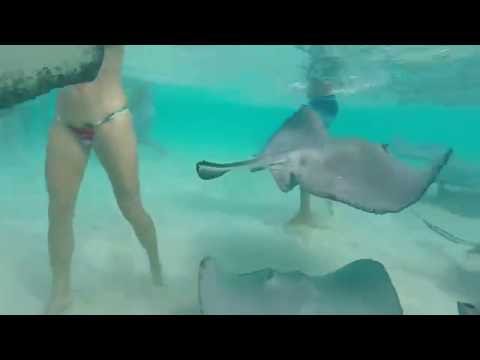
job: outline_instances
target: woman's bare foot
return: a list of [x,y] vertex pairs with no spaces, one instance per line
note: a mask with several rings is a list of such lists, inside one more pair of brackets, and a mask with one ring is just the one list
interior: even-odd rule
[[71,295],[67,295],[63,296],[53,296],[47,305],[45,312],[45,315],[60,315],[66,311],[72,306],[73,302]]
[[315,218],[311,212],[307,213],[304,213],[300,212],[292,218],[288,223],[288,226],[294,226],[292,227],[301,226],[306,226],[312,228],[318,229],[319,228],[326,227],[316,218]]

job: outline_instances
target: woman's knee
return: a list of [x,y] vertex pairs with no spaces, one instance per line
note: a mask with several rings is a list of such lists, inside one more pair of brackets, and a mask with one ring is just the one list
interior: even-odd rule
[[145,221],[146,216],[139,194],[136,192],[124,192],[117,195],[117,202],[120,209],[123,215],[130,223],[134,224]]
[[72,221],[74,216],[75,204],[74,200],[58,198],[53,198],[51,197],[49,201],[49,211],[48,211],[50,222],[55,221]]

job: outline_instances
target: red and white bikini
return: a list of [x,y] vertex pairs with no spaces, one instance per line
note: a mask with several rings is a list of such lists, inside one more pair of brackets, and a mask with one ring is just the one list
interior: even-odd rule
[[79,128],[78,127],[68,126],[68,127],[75,135],[82,145],[88,147],[92,146],[95,136],[95,129],[104,124],[109,122],[115,118],[116,116],[129,111],[128,106],[125,106],[120,109],[110,114],[100,121],[96,123],[87,125],[83,127]]

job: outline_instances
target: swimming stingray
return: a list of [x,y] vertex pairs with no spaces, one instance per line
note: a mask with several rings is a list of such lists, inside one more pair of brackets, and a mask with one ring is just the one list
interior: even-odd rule
[[390,155],[383,146],[356,139],[336,139],[329,137],[318,115],[309,106],[303,106],[299,111],[286,121],[282,127],[275,133],[259,156],[254,159],[230,164],[220,164],[204,161],[197,163],[197,174],[204,180],[215,179],[235,169],[246,168],[253,172],[266,169],[270,170],[281,191],[288,192],[298,185],[310,194],[340,202],[364,211],[379,214],[402,211],[419,200],[434,181],[451,156],[451,149],[436,158],[428,168],[421,169],[408,166]]
[[47,93],[53,89],[94,80],[97,75],[103,61],[104,51],[103,45],[0,45],[0,109],[7,108],[17,104]]
[[387,272],[382,264],[371,260],[359,260],[351,263],[331,273],[321,276],[309,276],[301,272],[292,272],[282,273],[270,269],[266,269],[246,274],[231,274],[222,270],[212,258],[204,258],[200,264],[199,279],[199,300],[202,313],[208,315],[375,315],[402,315],[403,311],[396,291]]

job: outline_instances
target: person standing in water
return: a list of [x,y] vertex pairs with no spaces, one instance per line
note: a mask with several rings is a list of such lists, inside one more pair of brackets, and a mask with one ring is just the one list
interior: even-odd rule
[[[337,99],[333,92],[333,88],[332,81],[337,78],[340,70],[339,58],[328,55],[325,46],[317,46],[308,47],[300,46],[298,48],[308,53],[311,60],[306,72],[307,76],[307,95],[309,107],[319,115],[319,116],[327,129],[332,125],[338,114],[339,109]],[[290,225],[304,225],[312,227],[319,227],[318,223],[313,216],[311,208],[311,195],[302,189],[300,189],[300,208],[296,215],[289,222]],[[327,204],[330,214],[333,214],[333,206],[331,201],[327,200]]]
[[50,131],[48,141],[45,173],[49,198],[48,217],[49,221],[48,234],[49,254],[52,273],[52,288],[49,302],[46,310],[47,314],[57,314],[67,309],[72,302],[71,285],[71,265],[74,246],[73,221],[76,200],[91,150],[93,149],[109,177],[119,207],[123,215],[131,225],[137,238],[147,252],[153,284],[159,286],[161,283],[161,271],[155,226],[151,218],[144,208],[141,200],[138,170],[137,141],[122,82],[122,68],[124,56],[124,45],[105,45],[104,60],[96,79],[92,82],[66,87],[58,94],[56,119]]

